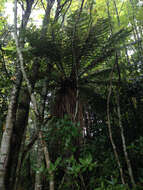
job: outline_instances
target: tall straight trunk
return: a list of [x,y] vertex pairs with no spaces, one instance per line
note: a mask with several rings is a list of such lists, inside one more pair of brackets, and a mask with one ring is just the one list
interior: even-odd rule
[[21,144],[23,138],[24,132],[25,134],[25,129],[27,125],[28,119],[29,108],[30,98],[28,92],[25,90],[21,90],[20,96],[20,100],[17,111],[16,118],[17,116],[16,121],[13,127],[13,131],[10,148],[10,153],[9,157],[10,157],[7,168],[6,180],[7,182],[6,187],[7,185],[7,189],[13,189],[13,187],[15,180],[16,176],[16,171],[19,155]]
[[[135,186],[135,182],[132,170],[132,168],[130,160],[128,154],[125,140],[124,131],[122,124],[121,113],[120,108],[119,93],[120,84],[121,78],[119,65],[118,60],[118,54],[116,54],[116,63],[118,72],[119,82],[117,93],[116,101],[117,103],[117,110],[119,121],[119,125],[121,133],[121,137],[122,141],[123,149],[124,154],[127,165],[128,170],[131,182],[133,186]],[[113,0],[116,13],[118,25],[120,28],[120,18],[119,16],[117,7],[116,2],[117,1]],[[132,0],[130,0],[131,3]]]
[[128,171],[130,178],[132,186],[135,187],[135,182],[134,178],[131,164],[128,154],[127,149],[126,142],[124,134],[124,131],[122,123],[121,112],[120,108],[119,95],[119,91],[116,93],[118,93],[116,98],[117,106],[117,110],[119,121],[119,125],[121,133],[122,144],[123,146],[123,150],[126,162],[128,170]]
[[[18,100],[19,92],[21,85],[22,79],[22,75],[21,71],[18,66],[15,76],[16,76],[16,80],[11,93],[10,102],[8,108],[8,112],[6,120],[6,124],[5,131],[4,131],[1,143],[0,154],[0,188],[1,190],[5,190],[7,189],[5,179],[7,170],[7,166],[9,161],[9,157],[11,140],[13,132],[13,128],[16,117],[17,105]],[[32,5],[35,2],[32,0],[31,1],[27,1],[27,5],[26,10],[24,15],[22,24],[21,25],[21,29],[19,30],[25,29],[28,22],[31,11]],[[23,41],[25,40],[21,40],[21,44]],[[20,38],[23,39],[23,38],[24,37]]]
[[139,34],[139,27],[137,26],[136,17],[136,12],[135,7],[136,9],[135,4],[136,2],[133,0],[129,0],[130,3],[132,7],[132,21],[131,22],[133,30],[134,38],[137,43],[137,47],[138,59],[143,61],[143,58],[142,53],[143,49]]
[[[42,124],[41,114],[44,113],[44,112],[38,109],[37,102],[34,93],[33,93],[31,84],[27,76],[27,74],[24,67],[24,62],[23,55],[21,49],[22,48],[20,43],[19,42],[18,37],[19,39],[17,32],[17,0],[15,0],[15,4],[14,9],[15,7],[14,16],[14,34],[16,46],[17,52],[19,58],[20,64],[20,68],[24,79],[26,83],[29,94],[31,98],[31,101],[33,105],[35,116],[37,124],[37,128],[40,129]],[[41,34],[41,38],[43,38],[43,40],[46,35],[46,34],[48,27],[51,8],[52,8],[55,1],[47,0],[47,6],[45,12],[45,16],[43,20],[43,24]],[[40,177],[39,172],[37,172],[36,175],[35,186],[35,190],[40,190],[42,188],[41,185],[41,175]],[[39,161],[38,159],[38,167],[41,163],[41,152],[40,154],[40,156],[38,152]],[[44,107],[41,109],[44,110]],[[40,148],[39,151],[40,152]],[[45,102],[44,103],[45,105]]]
[[[114,5],[117,19],[117,23],[120,29],[120,25],[121,25],[119,13],[116,2],[117,1],[113,0]],[[130,62],[128,52],[124,42],[123,43],[125,50],[126,58],[129,65],[130,65]]]
[[[14,22],[14,26],[15,26],[14,30],[14,34],[17,51],[20,63],[20,68],[24,79],[26,83],[29,94],[31,98],[31,101],[33,105],[35,116],[35,117],[37,121],[37,127],[39,130],[42,123],[41,116],[41,115],[43,111],[39,110],[37,104],[37,102],[35,96],[33,92],[31,83],[28,78],[24,66],[24,61],[21,49],[22,48],[20,43],[19,43],[17,31],[17,0],[15,0],[15,7]],[[44,39],[45,36],[48,28],[50,13],[52,6],[53,8],[54,1],[47,0],[47,6],[45,11],[45,15],[43,20],[43,24],[41,34],[41,39]],[[35,190],[39,190],[42,189],[42,185],[41,176],[39,172],[36,173],[35,186]],[[41,164],[41,156],[40,147],[38,150],[38,158],[37,162],[38,168]],[[41,109],[44,110],[44,107]],[[45,102],[44,103],[45,105]]]
[[6,174],[7,168],[8,163],[9,159],[10,146],[12,134],[13,132],[13,128],[16,116],[17,105],[20,87],[21,86],[22,76],[20,71],[17,73],[15,85],[13,87],[11,94],[10,102],[8,108],[8,112],[7,116],[6,121],[5,131],[4,131],[1,143],[0,154],[0,190],[6,190],[5,181]]
[[[125,184],[125,182],[123,170],[120,160],[117,150],[117,148],[113,138],[111,125],[110,116],[110,99],[112,91],[112,83],[113,73],[115,66],[116,63],[115,63],[112,69],[110,78],[110,82],[109,91],[107,99],[107,112],[108,128],[109,136],[110,140],[113,150],[117,164],[120,172],[120,176],[121,178],[122,184]],[[109,8],[109,0],[107,0],[107,11],[109,12],[107,12],[109,20],[111,19]],[[113,34],[113,28],[112,30],[111,20],[110,22],[110,26],[111,34]]]
[[[10,148],[10,157],[7,168],[7,176],[6,174],[7,187],[12,190],[14,186],[16,177],[16,173],[18,164],[18,159],[21,159],[21,157],[19,157],[21,146],[21,145],[23,138],[23,133],[24,135],[26,130],[28,119],[29,108],[30,102],[30,97],[27,88],[23,90],[21,90],[20,95],[19,101],[18,103],[18,107],[16,115],[16,120],[14,124],[12,138]],[[32,82],[32,87],[33,89],[38,76],[39,66],[40,66],[39,63],[33,63],[33,72],[30,77],[30,79]]]
[[[42,163],[45,158],[46,164],[46,166],[48,170],[49,174],[49,190],[54,190],[54,174],[50,169],[50,162],[51,164],[49,153],[47,146],[47,145],[44,139],[41,130],[39,133],[38,143],[37,154],[37,169],[40,169],[42,165],[41,163]],[[35,182],[35,189],[33,190],[42,190],[42,176],[40,171],[38,170],[36,171]]]
[[43,152],[41,142],[41,141],[38,137],[37,146],[37,161],[36,166],[38,170],[36,171],[35,180],[35,186],[34,190],[42,190],[42,175],[40,171],[39,171],[42,165],[43,161]]
[[[44,115],[45,105],[47,97],[47,92],[48,94],[47,87],[47,76],[46,79],[45,79],[42,91],[42,95],[43,99],[41,101],[39,110],[40,112],[41,118],[41,122],[37,121],[37,125],[39,125],[35,128],[38,128],[40,130],[38,138],[38,143],[39,141],[38,147],[39,145],[38,149],[38,153],[37,153],[39,157],[37,160],[37,167],[40,168],[41,166],[43,155],[44,157],[46,162],[46,166],[49,172],[49,190],[54,190],[54,175],[52,171],[50,169],[50,158],[48,149],[41,130],[42,130],[42,125],[43,127],[42,123],[44,122]],[[41,185],[42,183],[41,176],[40,172],[36,172],[35,183],[35,190],[41,190],[42,185]]]
[[[39,122],[39,118],[37,118],[35,119],[36,127],[39,130],[43,129],[42,128],[42,124],[44,120],[44,115],[45,105],[47,94],[47,81],[46,79],[42,90],[42,98],[40,104],[39,112],[41,117],[41,119]],[[41,162],[42,163],[44,159],[44,155],[42,145],[41,141],[42,142],[40,134],[41,133],[40,131],[38,135],[38,139],[37,146],[38,144],[37,153],[37,167],[38,169],[42,166]],[[41,172],[37,170],[36,172],[35,179],[35,189],[33,190],[42,190],[42,177]]]
[[[46,166],[49,172],[49,190],[54,190],[54,175],[52,171],[50,169],[50,162],[51,164],[49,153],[45,140],[44,141],[42,133],[40,130],[39,137],[41,141],[41,144],[43,149],[44,157],[45,155]],[[35,190],[37,190],[36,188]]]
[[114,66],[113,66],[111,74],[110,83],[108,96],[107,101],[107,115],[108,125],[108,129],[110,141],[112,146],[116,161],[117,161],[117,164],[120,172],[120,176],[121,178],[122,184],[125,184],[125,182],[123,170],[120,160],[117,150],[117,148],[113,138],[111,125],[110,116],[110,99],[112,91],[112,78],[113,74]]

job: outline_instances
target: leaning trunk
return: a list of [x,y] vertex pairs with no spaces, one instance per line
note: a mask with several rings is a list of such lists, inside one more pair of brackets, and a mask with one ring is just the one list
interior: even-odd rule
[[[11,95],[10,102],[8,109],[8,113],[7,115],[5,131],[4,131],[1,144],[0,155],[0,189],[2,190],[6,190],[5,182],[5,178],[7,170],[7,166],[9,159],[10,146],[13,130],[13,128],[15,120],[16,115],[18,98],[19,94],[19,90],[21,86],[22,76],[22,74],[18,66],[18,69],[16,73],[16,79],[15,84],[12,91]],[[34,1],[30,0],[32,1],[27,1],[25,13],[23,16],[23,18],[21,26],[20,31],[25,29],[28,22],[31,11],[32,6],[34,2]],[[23,48],[24,40],[22,36],[20,36],[20,37],[21,45]]]
[[9,158],[10,147],[11,139],[13,131],[13,128],[16,116],[17,105],[19,93],[20,88],[21,84],[22,77],[21,72],[18,72],[16,81],[11,94],[10,104],[9,104],[7,117],[6,120],[6,124],[5,131],[4,131],[1,143],[0,156],[0,188],[1,190],[5,190],[6,189],[5,184],[5,179],[7,168],[7,166]]
[[20,96],[20,101],[18,107],[16,118],[16,120],[15,124],[13,128],[13,132],[11,141],[10,150],[10,156],[8,164],[6,177],[7,185],[6,183],[7,188],[12,190],[15,182],[16,176],[16,170],[18,162],[20,150],[21,144],[23,137],[23,133],[24,135],[27,124],[28,119],[29,107],[30,99],[29,94],[26,89]]
[[[7,188],[12,190],[14,186],[16,177],[16,173],[18,164],[18,159],[22,159],[19,157],[21,145],[23,138],[23,134],[25,133],[28,119],[29,107],[30,102],[30,98],[29,93],[27,89],[23,89],[25,90],[21,90],[18,106],[17,114],[16,115],[16,121],[14,124],[13,131],[10,148],[10,158],[9,160],[6,174]],[[35,82],[36,82],[39,68],[39,64],[37,63],[35,64],[34,62],[33,69],[34,73],[33,71],[31,78],[30,76],[32,83],[32,88],[34,88]]]

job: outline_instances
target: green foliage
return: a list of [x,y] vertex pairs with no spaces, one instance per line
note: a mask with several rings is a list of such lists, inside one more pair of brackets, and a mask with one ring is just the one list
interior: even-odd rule
[[117,180],[115,179],[112,180],[114,181],[107,181],[106,183],[102,182],[101,181],[101,186],[97,188],[93,189],[96,190],[106,190],[104,189],[109,190],[129,190],[125,185],[121,184],[117,184]]
[[[68,149],[68,151],[74,152],[76,151],[76,147],[74,145],[75,142],[78,137],[80,137],[80,134],[78,126],[80,125],[73,123],[67,115],[65,115],[65,117],[61,119],[58,119],[54,118],[51,122],[50,120],[49,128],[45,135],[45,139],[49,144],[50,146],[55,145],[57,145],[57,147],[55,147],[58,152],[57,153],[59,152],[59,154],[62,153],[66,153]],[[53,133],[54,135],[54,136],[52,135]]]
[[61,157],[58,157],[54,163],[50,163],[50,169],[49,170],[53,173],[54,172],[55,173],[57,171],[61,161]]
[[[80,122],[72,122],[70,113],[62,118],[57,118],[52,115],[52,119],[46,123],[46,118],[42,124],[45,124],[43,131],[44,136],[50,156],[50,171],[54,173],[55,189],[64,190],[70,189],[73,190],[128,190],[132,188],[121,184],[120,174],[110,141],[107,126],[107,99],[111,82],[111,72],[116,60],[115,53],[118,58],[118,67],[116,63],[113,73],[112,82],[112,91],[110,101],[110,116],[113,138],[115,142],[123,170],[126,183],[130,185],[130,180],[124,155],[121,141],[115,96],[118,86],[119,90],[121,113],[121,119],[127,146],[137,187],[140,190],[143,185],[143,163],[142,159],[143,153],[143,88],[142,81],[143,60],[142,56],[143,48],[143,37],[142,6],[138,6],[138,1],[124,1],[118,0],[114,1],[102,0],[85,0],[82,12],[79,14],[81,1],[74,0],[67,11],[69,0],[63,10],[60,5],[59,12],[61,8],[59,20],[54,22],[55,6],[51,12],[47,33],[43,38],[41,35],[41,28],[29,23],[27,30],[20,33],[25,39],[25,47],[21,49],[28,78],[31,79],[31,73],[36,72],[32,70],[35,65],[39,67],[34,92],[38,103],[45,100],[46,103],[44,112],[45,116],[50,113],[57,97],[58,92],[62,92],[58,103],[66,110],[66,105],[61,100],[66,94],[66,89],[71,88],[73,95],[79,89],[79,96],[70,98],[68,103],[75,102],[71,110],[74,112],[77,99],[82,107],[82,115],[81,120],[84,124],[80,127]],[[1,135],[3,131],[2,128],[6,117],[11,90],[12,82],[15,82],[15,73],[18,68],[16,49],[10,27],[10,34],[7,34],[9,28],[4,17],[0,15],[0,40],[3,44],[4,56],[7,68],[10,74],[10,79],[6,77],[2,66],[3,60],[1,55],[0,58],[0,119]],[[37,168],[36,163],[37,157],[36,148],[33,144],[33,149],[30,153],[31,157],[25,159],[19,181],[25,189],[31,188],[34,189],[34,182],[35,172],[41,173],[45,190],[49,180],[49,172],[44,163],[41,163],[41,167]],[[33,114],[29,114],[29,121],[28,134],[31,129],[31,138],[35,130]],[[45,83],[45,77],[47,82],[47,87],[48,97],[43,97],[42,90]],[[116,14],[115,4],[116,3],[119,15]],[[25,88],[25,81],[23,81],[21,89]],[[0,12],[3,8],[3,4],[0,4]],[[33,112],[33,108],[30,104],[30,111]],[[30,141],[28,136],[25,144]],[[61,3],[65,4],[66,0],[62,0]],[[40,9],[46,2],[41,3]],[[16,119],[19,116],[17,110]],[[2,36],[6,32],[6,37]],[[118,80],[120,74],[121,81]],[[65,22],[61,24],[64,18]],[[120,20],[119,25],[118,15]]]
[[128,149],[132,151],[136,154],[138,154],[143,155],[143,148],[142,150],[143,144],[143,136],[140,136],[139,139],[138,139],[134,142],[130,144],[132,145],[128,146]]
[[79,158],[79,164],[76,160],[72,155],[71,158],[66,160],[68,166],[67,167],[67,173],[75,177],[77,177],[81,174],[85,172],[90,171],[90,172],[95,169],[98,165],[97,162],[93,162],[93,159],[90,153],[89,155],[85,155],[85,157],[81,158]]

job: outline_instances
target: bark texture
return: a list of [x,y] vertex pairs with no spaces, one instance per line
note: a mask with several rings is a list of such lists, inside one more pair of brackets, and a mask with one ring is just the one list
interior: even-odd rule
[[[21,89],[20,95],[17,112],[16,115],[16,122],[14,123],[12,137],[10,147],[10,156],[9,160],[6,174],[7,188],[11,189],[12,190],[14,186],[16,177],[16,174],[18,162],[19,157],[21,145],[23,138],[23,134],[25,133],[28,120],[29,107],[30,103],[30,97],[27,88],[26,88],[22,90]],[[32,82],[32,90],[38,77],[39,64],[37,63],[36,65],[34,62],[33,68],[33,72],[31,75],[30,79]]]
[[[3,190],[8,190],[6,186],[7,182],[5,182],[5,179],[7,170],[8,160],[9,162],[10,145],[12,137],[13,132],[13,128],[16,117],[17,105],[18,100],[19,92],[21,86],[22,78],[22,74],[19,67],[17,67],[16,76],[16,80],[12,90],[11,95],[10,102],[8,108],[8,112],[6,120],[6,124],[5,131],[4,131],[1,143],[0,156],[0,189]],[[24,15],[23,14],[23,19],[20,30],[21,31],[25,29],[28,22],[31,11],[32,6],[34,2],[33,0],[29,0],[31,1],[26,1],[26,9]],[[20,36],[21,45],[24,46],[23,41],[24,43],[24,40],[22,36]]]
[[13,131],[14,122],[15,122],[17,106],[17,102],[19,94],[19,92],[21,84],[22,76],[21,77],[21,72],[18,72],[17,75],[16,82],[12,90],[11,95],[10,102],[8,108],[8,112],[7,116],[6,121],[5,131],[4,131],[1,143],[0,156],[0,189],[2,190],[6,190],[5,183],[5,179],[7,168],[9,158],[10,146],[11,139]]

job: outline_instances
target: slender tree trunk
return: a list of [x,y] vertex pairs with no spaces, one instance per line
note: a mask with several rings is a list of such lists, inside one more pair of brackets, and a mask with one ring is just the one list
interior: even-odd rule
[[[32,91],[32,87],[30,82],[25,71],[24,65],[24,61],[21,49],[21,44],[19,42],[17,32],[17,0],[15,0],[15,7],[14,24],[15,28],[14,33],[15,41],[18,55],[20,63],[20,66],[23,77],[26,82],[27,88],[29,92],[30,98],[31,96],[31,101],[33,105],[34,109],[35,116],[37,121],[37,126],[40,130],[42,123],[43,119],[42,121],[41,119],[43,111],[39,110],[38,108],[36,99],[33,92]],[[43,25],[41,33],[41,38],[45,37],[46,31],[47,33],[48,23],[49,19],[47,19],[50,15],[50,11],[54,3],[54,1],[47,0],[47,6],[44,19],[43,21]],[[41,175],[40,177],[38,170],[36,174],[35,186],[35,190],[41,190]],[[38,153],[38,163],[37,161],[38,166],[41,165],[41,153]],[[54,189],[54,186],[51,186],[52,190]],[[42,107],[42,110],[44,110],[44,107]],[[52,180],[52,183],[49,184],[54,184]],[[40,152],[40,148],[38,151]],[[44,101],[44,103],[43,106],[45,103]]]
[[135,182],[134,178],[131,164],[128,154],[126,144],[124,133],[124,130],[122,125],[122,121],[120,108],[119,97],[119,91],[116,98],[117,106],[117,110],[119,121],[119,125],[121,133],[122,144],[123,146],[123,150],[126,162],[129,174],[131,182],[133,187],[135,187]]
[[[125,158],[127,164],[128,170],[132,185],[135,186],[135,183],[133,175],[132,168],[128,155],[126,144],[125,139],[124,132],[122,124],[121,113],[120,109],[119,94],[120,83],[121,79],[120,70],[118,62],[118,56],[116,53],[116,63],[118,72],[119,82],[117,93],[116,101],[117,103],[117,110],[119,121],[119,125],[121,133],[121,137],[123,146],[123,150]],[[113,0],[116,12],[117,20],[119,28],[120,26],[120,20],[117,7],[115,0]],[[131,3],[132,0],[130,0]]]
[[[49,153],[45,140],[44,141],[42,133],[40,130],[39,137],[41,142],[41,146],[42,145],[45,158],[47,168],[49,172],[49,190],[54,190],[54,175],[52,171],[50,169],[50,162],[51,164]],[[36,188],[35,190],[37,190]]]
[[[13,128],[13,132],[12,136],[10,154],[10,159],[8,164],[7,171],[6,179],[8,184],[8,188],[12,190],[13,189],[16,177],[18,162],[19,159],[21,159],[21,157],[19,157],[21,146],[22,140],[24,145],[23,133],[24,135],[25,133],[28,121],[28,117],[30,101],[30,97],[27,89],[23,89],[22,91],[21,89],[20,95],[17,112],[16,117],[16,121]],[[33,89],[38,76],[39,67],[39,63],[33,63],[33,72],[30,77],[30,79],[32,82],[32,89]]]
[[[6,184],[7,188],[8,188],[12,190],[13,188],[14,183],[16,176],[15,177],[16,173],[17,163],[18,162],[19,154],[20,149],[23,136],[24,132],[25,134],[25,129],[27,125],[29,109],[30,98],[28,93],[27,92],[22,90],[21,93],[20,101],[18,106],[17,115],[16,121],[13,127],[13,131],[10,148],[10,153],[9,157],[10,157],[7,168],[7,172],[6,176],[7,186]],[[23,91],[23,95],[22,93]]]
[[[44,120],[44,115],[45,105],[47,94],[47,81],[45,78],[45,82],[43,86],[42,93],[42,99],[41,99],[39,111],[41,119],[40,122],[38,118],[36,120],[36,128],[40,130],[42,129],[42,124]],[[42,132],[39,132],[38,137],[38,142],[37,157],[38,157],[37,162],[37,168],[40,168],[41,166],[41,164],[43,161],[44,154],[42,140],[42,136],[39,134],[42,134]],[[42,190],[42,177],[40,172],[38,171],[36,171],[35,182],[35,190]]]
[[110,99],[112,91],[112,78],[114,67],[115,66],[113,66],[111,74],[110,83],[108,96],[107,101],[107,114],[108,126],[109,136],[112,146],[116,161],[117,161],[117,163],[120,173],[122,183],[125,184],[125,181],[122,167],[119,157],[117,150],[116,145],[113,138],[111,125],[110,116]]
[[17,156],[17,160],[16,157],[14,160],[16,161],[16,165],[14,165],[15,167],[15,171],[12,167],[14,175],[12,178],[12,181],[10,185],[9,186],[10,188],[9,189],[13,190],[11,189],[17,190],[19,179],[19,173],[21,165],[20,166],[21,162],[21,156],[24,148],[25,140],[26,136],[25,138],[25,132],[24,130],[24,135],[22,137],[23,139],[20,147],[19,148],[18,154],[15,156]]
[[8,159],[9,161],[10,144],[13,131],[13,128],[15,120],[17,107],[17,102],[19,94],[19,92],[21,84],[22,76],[21,77],[21,72],[18,72],[17,75],[16,82],[12,90],[11,95],[10,102],[8,108],[8,112],[7,116],[6,121],[5,131],[4,131],[1,143],[0,156],[0,190],[6,190],[5,183],[5,178],[7,169]]
[[[115,0],[113,0],[114,5],[117,18],[117,21],[119,28],[121,24],[120,19],[120,18],[118,10],[117,5]],[[123,43],[125,50],[125,52],[128,64],[130,65],[130,62],[127,49],[124,42]]]
[[40,171],[39,170],[41,168],[43,161],[43,152],[41,142],[41,141],[38,137],[37,146],[37,162],[36,166],[38,170],[36,172],[35,179],[35,186],[34,190],[42,190],[42,176]]
[[[108,126],[109,136],[112,146],[116,161],[117,161],[117,163],[120,173],[122,184],[125,184],[124,174],[123,171],[119,156],[117,150],[116,145],[113,138],[111,125],[110,116],[110,99],[112,91],[112,81],[113,73],[115,65],[114,63],[114,65],[111,72],[110,81],[109,91],[107,99],[107,114]],[[108,18],[111,19],[110,15],[109,6],[109,0],[107,0],[107,6],[108,14]],[[110,25],[111,35],[113,32],[111,22],[110,21]]]
[[[37,166],[40,167],[41,165],[41,155],[45,155],[44,156],[46,163],[47,168],[49,172],[49,190],[54,190],[54,175],[52,171],[50,169],[50,161],[49,152],[45,141],[42,134],[42,131],[40,131],[39,134],[39,146],[38,150],[39,158],[37,161]],[[44,116],[45,104],[47,96],[47,84],[48,80],[47,82],[47,77],[46,77],[43,87],[42,91],[42,95],[43,99],[41,101],[40,106],[40,110],[41,120],[39,124],[40,126],[37,126],[37,128],[42,129],[42,124],[44,121]],[[35,184],[35,190],[40,190],[41,184],[42,184],[41,177],[40,173],[36,173]],[[38,125],[38,121],[37,120],[37,125]]]
[[[138,62],[139,60],[143,61],[143,58],[142,53],[143,49],[139,34],[139,27],[137,25],[136,18],[135,1],[133,0],[129,0],[130,3],[132,7],[132,15],[131,26],[132,24],[134,38],[137,43],[137,48]],[[138,70],[138,67],[137,68]]]
[[[16,75],[16,80],[13,88],[11,94],[10,102],[8,108],[8,112],[6,120],[6,124],[5,131],[4,131],[1,143],[0,156],[0,188],[1,190],[5,190],[7,189],[5,185],[5,180],[7,169],[7,167],[9,159],[10,145],[13,132],[13,128],[16,116],[17,106],[18,99],[20,87],[21,87],[22,75],[21,71],[20,71],[19,67],[18,67]],[[27,2],[27,7],[29,7],[25,12],[24,16],[26,17],[22,20],[25,22],[21,25],[21,29],[25,29],[28,22],[31,11],[30,6],[31,8],[34,1],[30,0],[32,1]]]

